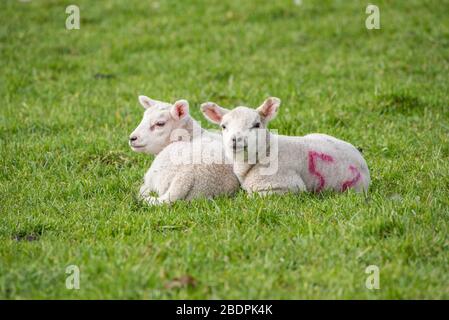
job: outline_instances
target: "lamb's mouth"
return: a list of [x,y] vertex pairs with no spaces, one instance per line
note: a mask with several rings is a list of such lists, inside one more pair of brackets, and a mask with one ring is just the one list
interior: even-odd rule
[[134,149],[139,149],[144,148],[147,146],[145,145],[132,145],[130,146]]

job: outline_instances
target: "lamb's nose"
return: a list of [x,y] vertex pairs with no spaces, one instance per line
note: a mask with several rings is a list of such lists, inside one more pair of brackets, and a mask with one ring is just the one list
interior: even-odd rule
[[133,142],[137,140],[138,139],[137,136],[132,136],[129,138],[130,142]]

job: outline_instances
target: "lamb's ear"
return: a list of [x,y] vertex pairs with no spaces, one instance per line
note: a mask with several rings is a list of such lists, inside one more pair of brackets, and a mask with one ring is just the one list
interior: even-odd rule
[[229,112],[229,110],[221,107],[216,104],[212,102],[206,102],[201,105],[201,110],[206,118],[207,119],[211,122],[216,124],[220,124],[224,115]]
[[141,94],[138,98],[141,105],[146,109],[147,109],[154,106],[159,102],[157,101],[152,99],[146,96],[142,95]]
[[170,113],[175,120],[179,120],[183,118],[189,114],[189,104],[187,100],[179,100],[175,102],[171,108]]
[[280,105],[281,101],[279,98],[273,97],[268,97],[261,106],[257,108],[258,113],[260,114],[263,119],[267,122],[273,119],[276,115]]

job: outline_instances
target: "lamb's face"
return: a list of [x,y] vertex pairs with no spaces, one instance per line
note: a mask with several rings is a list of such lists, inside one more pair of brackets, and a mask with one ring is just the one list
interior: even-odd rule
[[172,142],[171,136],[173,131],[180,127],[181,123],[189,116],[188,109],[188,102],[184,100],[177,101],[172,105],[168,103],[157,101],[144,96],[140,96],[139,101],[146,110],[142,120],[138,127],[131,133],[129,140],[129,144],[133,151],[153,154],[157,154],[163,150],[168,145]]
[[266,124],[259,113],[254,109],[246,107],[237,107],[223,116],[220,124],[222,131],[223,140],[225,148],[229,151],[239,152],[247,149],[249,141],[257,135],[259,130],[266,130]]
[[277,98],[272,97],[267,99],[259,108],[255,109],[244,107],[238,107],[232,110],[225,109],[220,107],[214,103],[210,102],[202,104],[202,113],[212,122],[218,124],[222,127],[222,132],[224,147],[228,155],[236,154],[240,152],[246,152],[250,148],[256,147],[257,151],[262,147],[267,147],[258,145],[257,141],[261,141],[261,137],[266,136],[268,123],[276,114],[281,101]]

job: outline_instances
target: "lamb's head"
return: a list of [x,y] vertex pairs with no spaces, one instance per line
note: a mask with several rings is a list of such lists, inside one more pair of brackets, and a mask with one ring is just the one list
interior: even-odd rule
[[157,154],[173,141],[173,134],[177,129],[182,128],[186,121],[190,118],[189,113],[189,103],[185,100],[180,100],[172,104],[151,99],[145,96],[139,96],[139,103],[146,109],[142,121],[138,126],[131,134],[129,138],[129,144],[133,151],[153,154]]
[[249,144],[251,146],[251,139],[261,135],[268,134],[267,126],[269,121],[273,119],[276,115],[281,102],[279,98],[270,97],[259,107],[255,109],[242,106],[237,107],[231,110],[223,108],[212,102],[205,102],[201,107],[203,113],[207,119],[213,123],[220,125],[222,129],[223,141],[226,152],[229,155],[247,150]]

